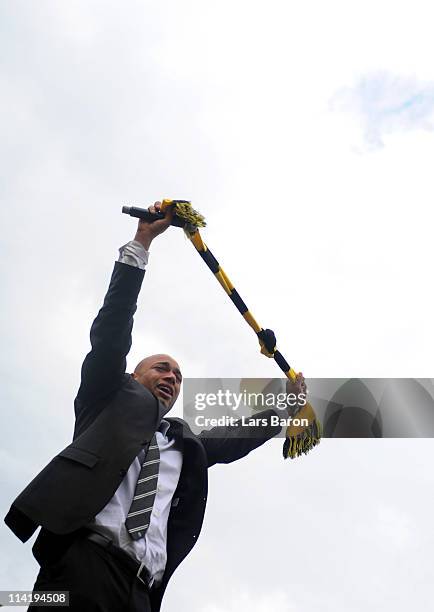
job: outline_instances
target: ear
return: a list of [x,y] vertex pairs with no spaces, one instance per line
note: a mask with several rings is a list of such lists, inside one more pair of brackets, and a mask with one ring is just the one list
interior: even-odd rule
[[134,378],[136,381],[137,379],[137,375],[134,371],[131,375],[133,379]]

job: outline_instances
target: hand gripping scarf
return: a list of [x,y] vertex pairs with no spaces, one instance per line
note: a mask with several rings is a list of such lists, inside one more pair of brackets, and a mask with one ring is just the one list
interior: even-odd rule
[[[289,365],[281,353],[276,348],[276,338],[274,332],[269,329],[264,329],[258,324],[232,283],[202,239],[199,229],[207,226],[204,217],[193,209],[189,201],[163,199],[161,208],[162,212],[154,214],[143,208],[123,206],[122,213],[151,222],[164,218],[167,207],[173,206],[174,210],[172,225],[183,228],[185,233],[203,260],[214,275],[234,305],[255,333],[259,341],[261,353],[267,357],[273,358],[288,379],[296,382],[297,375],[293,368]],[[299,407],[296,413],[299,420],[304,419],[308,422],[308,426],[296,425],[287,426],[283,452],[283,458],[294,458],[306,453],[319,443],[322,433],[321,425],[311,405],[307,402],[305,406]]]

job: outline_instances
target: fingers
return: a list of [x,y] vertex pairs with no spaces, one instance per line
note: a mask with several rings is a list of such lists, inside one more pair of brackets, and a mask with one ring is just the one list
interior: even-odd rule
[[301,371],[298,375],[297,373],[297,379],[298,385],[301,391],[301,392],[305,394],[307,390],[307,387],[304,376],[303,375]]
[[292,393],[294,391],[305,394],[307,393],[307,387],[305,379],[302,373],[303,372],[301,372],[296,375],[296,380],[294,381],[288,380],[287,383],[287,389],[291,389]]
[[[172,206],[167,207],[163,212],[162,207],[162,203],[159,201],[155,201],[154,204],[148,207],[148,211],[153,214],[160,213],[166,214],[165,215],[164,224],[170,225],[171,222],[173,217],[173,211],[174,207]],[[163,218],[161,221],[163,222]]]
[[161,212],[161,203],[160,201],[156,201],[152,206],[151,204],[148,208],[148,211],[153,214],[155,214],[159,212]]

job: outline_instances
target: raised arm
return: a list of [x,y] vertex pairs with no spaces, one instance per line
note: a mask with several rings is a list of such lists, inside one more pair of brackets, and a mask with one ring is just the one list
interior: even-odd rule
[[[76,400],[76,413],[84,405],[89,406],[110,395],[121,385],[126,368],[126,357],[131,347],[132,337],[133,317],[137,307],[137,300],[145,272],[144,268],[147,261],[147,253],[153,239],[169,227],[172,213],[169,209],[165,219],[150,224],[140,220],[134,240],[120,249],[120,258],[115,264],[108,291],[105,297],[103,305],[92,325],[90,333],[91,350],[85,358],[81,371],[81,381]],[[134,253],[134,243],[139,245],[142,255]],[[154,206],[148,207],[151,212],[158,210],[160,203],[156,202]]]
[[131,336],[133,324],[133,316],[137,308],[136,304],[145,271],[137,267],[118,262],[115,265],[108,290],[103,305],[91,327],[90,334],[91,350],[84,359],[81,371],[81,382],[77,396],[82,404],[92,404],[110,394],[120,386],[126,367],[126,358],[131,346]]

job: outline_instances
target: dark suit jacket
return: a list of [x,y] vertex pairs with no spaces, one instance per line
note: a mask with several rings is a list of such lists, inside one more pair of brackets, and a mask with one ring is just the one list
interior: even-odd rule
[[[34,479],[16,499],[5,519],[6,523],[22,541],[26,541],[40,525],[53,534],[69,534],[86,525],[110,500],[139,451],[149,443],[161,420],[162,410],[157,398],[125,372],[127,355],[131,346],[131,335],[136,304],[144,274],[139,268],[116,262],[104,303],[91,328],[91,349],[82,366],[81,383],[74,405],[76,418],[73,442],[56,456]],[[201,529],[207,498],[207,468],[217,463],[228,463],[243,457],[279,432],[280,426],[236,427],[215,428],[196,436],[182,419],[168,418],[170,425],[169,432],[175,437],[183,452],[183,466],[174,499],[179,500],[176,506],[172,506],[168,521],[167,552],[167,565],[160,587],[152,590],[153,610],[158,610],[169,578],[197,541]],[[256,416],[268,419],[275,412],[267,410]]]

